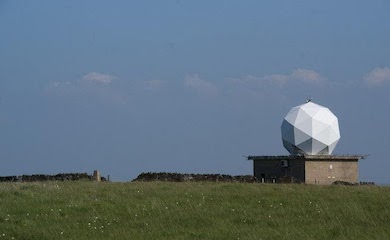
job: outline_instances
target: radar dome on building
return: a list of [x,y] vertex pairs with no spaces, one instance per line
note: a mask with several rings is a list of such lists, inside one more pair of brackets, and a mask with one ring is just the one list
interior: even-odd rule
[[286,116],[281,126],[282,138],[284,147],[293,155],[331,155],[340,138],[339,126],[337,117],[327,108],[312,102],[309,99],[306,103],[295,107],[290,110]]

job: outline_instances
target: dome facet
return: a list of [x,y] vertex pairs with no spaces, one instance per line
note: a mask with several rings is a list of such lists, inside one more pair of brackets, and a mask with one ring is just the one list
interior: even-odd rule
[[330,155],[336,146],[340,138],[339,126],[337,117],[327,108],[309,101],[309,102],[293,108],[289,112],[286,116],[281,126],[283,145],[293,155],[299,154],[308,155]]

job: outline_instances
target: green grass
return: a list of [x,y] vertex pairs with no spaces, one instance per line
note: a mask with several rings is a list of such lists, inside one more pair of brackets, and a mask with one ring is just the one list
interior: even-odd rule
[[390,239],[390,187],[350,186],[272,185],[264,184],[224,183],[165,183],[161,182],[145,183],[100,183],[79,181],[75,182],[7,183],[0,183],[0,239],[96,239]]

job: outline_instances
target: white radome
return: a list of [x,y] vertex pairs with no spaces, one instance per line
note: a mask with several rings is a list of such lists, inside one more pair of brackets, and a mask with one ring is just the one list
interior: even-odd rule
[[292,155],[304,154],[302,155],[331,155],[340,138],[339,126],[337,117],[327,108],[310,101],[306,103],[292,108],[286,116],[281,126],[283,145]]

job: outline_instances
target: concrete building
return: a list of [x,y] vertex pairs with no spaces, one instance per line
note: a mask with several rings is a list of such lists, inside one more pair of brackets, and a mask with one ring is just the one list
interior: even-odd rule
[[363,158],[366,156],[358,155],[291,155],[287,156],[248,156],[247,159],[253,161],[254,176],[263,182],[269,183],[292,182],[323,185],[329,185],[336,181],[354,182],[354,183],[358,182],[358,160]]
[[255,177],[264,182],[298,182],[312,184],[328,185],[336,181],[342,181],[355,183],[358,182],[358,160],[366,157],[362,155],[331,155],[340,139],[340,135],[338,119],[329,109],[320,105],[313,103],[310,98],[306,103],[292,108],[288,113],[284,119],[281,126],[282,140],[284,146],[291,155],[287,156],[249,156],[247,160],[253,160],[254,172]]

